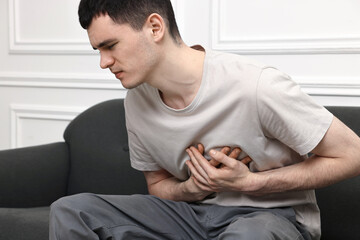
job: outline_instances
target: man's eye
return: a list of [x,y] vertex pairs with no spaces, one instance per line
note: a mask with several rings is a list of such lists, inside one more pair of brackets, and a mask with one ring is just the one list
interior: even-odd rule
[[110,50],[118,43],[114,43],[114,44],[108,46],[109,51]]

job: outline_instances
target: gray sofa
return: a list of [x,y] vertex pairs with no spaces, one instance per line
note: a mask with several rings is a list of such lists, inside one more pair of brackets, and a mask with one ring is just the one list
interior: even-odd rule
[[[142,173],[134,170],[130,167],[124,116],[123,99],[116,99],[97,104],[84,112],[71,122],[64,133],[65,141],[51,144],[25,148],[0,151],[0,240],[43,240],[48,239],[48,223],[49,205],[58,198],[69,195],[82,192],[91,192],[105,194],[122,194],[147,193],[145,181]],[[323,239],[329,240],[334,239],[360,239],[360,178],[354,178],[329,187],[317,190],[318,201],[322,214],[322,223]],[[328,107],[332,112],[350,126],[355,132],[360,133],[360,109],[345,107]]]

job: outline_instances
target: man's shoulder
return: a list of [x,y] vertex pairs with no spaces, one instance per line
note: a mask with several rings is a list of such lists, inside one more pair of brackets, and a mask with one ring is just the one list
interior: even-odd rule
[[221,79],[221,82],[225,81],[225,80],[232,83],[241,84],[241,88],[244,89],[251,86],[256,87],[256,82],[264,69],[265,69],[271,66],[265,64],[258,60],[252,57],[240,55],[232,53],[224,52],[213,51],[209,51],[208,56],[208,62],[206,71],[211,73],[207,75],[214,79]]
[[207,51],[212,62],[216,64],[220,64],[226,66],[234,66],[234,65],[243,67],[247,67],[256,68],[260,70],[261,70],[266,68],[270,66],[262,62],[261,61],[249,56],[240,55],[235,53],[227,52],[216,51],[210,50],[211,51]]

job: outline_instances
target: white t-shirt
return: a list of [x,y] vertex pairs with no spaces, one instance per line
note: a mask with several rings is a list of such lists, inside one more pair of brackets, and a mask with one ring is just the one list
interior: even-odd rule
[[[225,146],[240,147],[243,151],[239,159],[249,154],[253,161],[249,164],[251,171],[263,171],[293,164],[303,161],[308,153],[315,148],[324,136],[332,121],[333,115],[321,106],[317,105],[310,97],[301,91],[299,86],[286,75],[274,68],[256,62],[248,58],[233,54],[215,52],[206,50],[203,75],[201,85],[195,98],[191,104],[184,109],[179,110],[173,109],[164,104],[157,89],[145,84],[129,91],[125,100],[126,120],[128,132],[131,164],[136,169],[143,171],[153,171],[165,169],[180,180],[185,180],[189,178],[189,172],[185,163],[189,158],[185,151],[187,147],[201,143],[205,146],[206,158],[210,149],[220,149]],[[320,232],[320,218],[314,192],[314,190],[287,193],[271,194],[260,197],[247,196],[238,192],[220,192],[202,202],[211,204],[260,207],[265,208],[293,206],[297,215],[297,220],[305,226],[315,239],[319,238]]]

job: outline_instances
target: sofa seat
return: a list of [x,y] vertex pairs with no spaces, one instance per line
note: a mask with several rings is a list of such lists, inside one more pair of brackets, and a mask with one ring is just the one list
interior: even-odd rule
[[28,233],[31,233],[31,239],[48,239],[49,232],[48,227],[49,221],[49,217],[48,219],[50,208],[48,207],[37,207],[33,208],[0,208],[0,240],[28,240],[29,238]]

